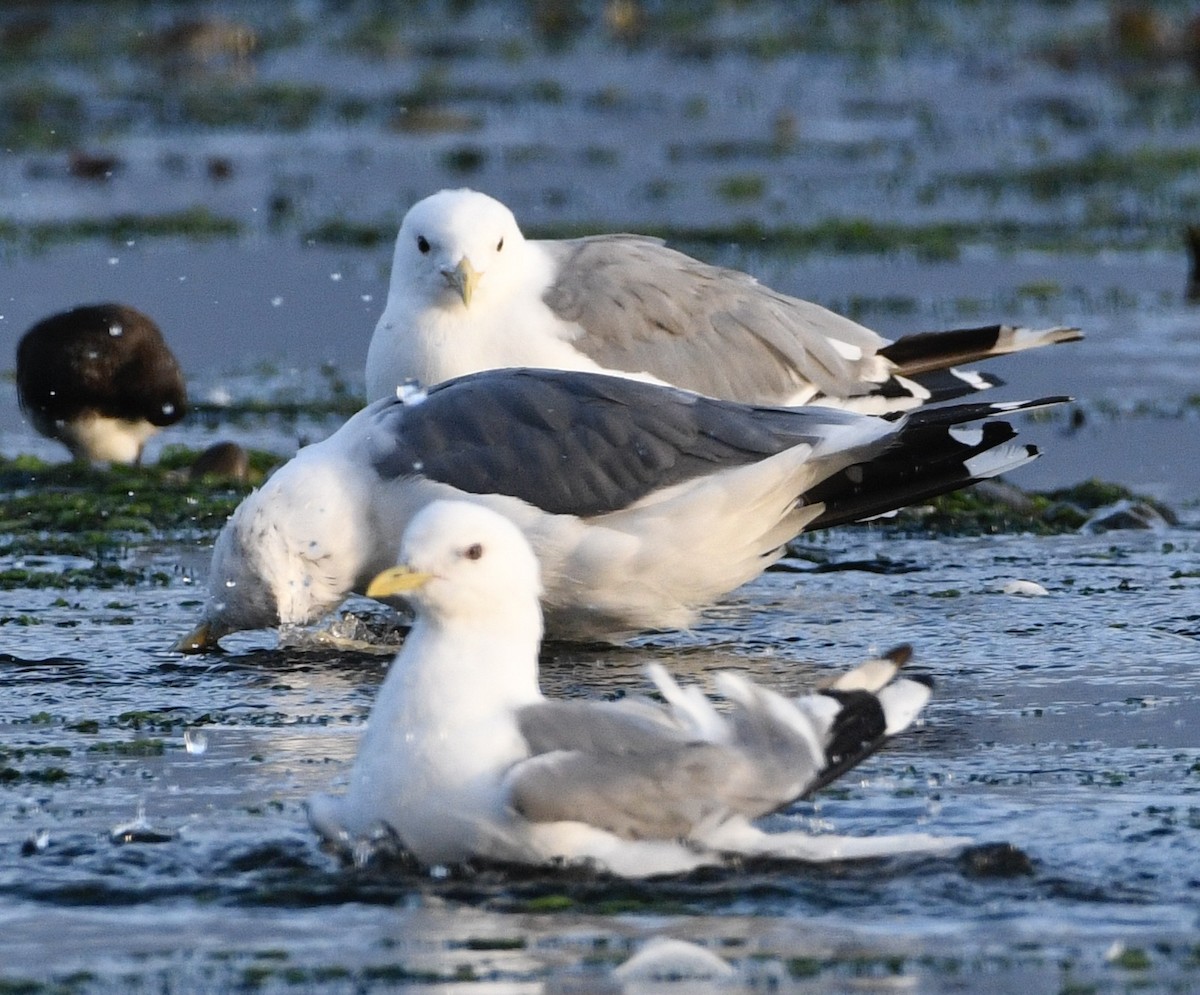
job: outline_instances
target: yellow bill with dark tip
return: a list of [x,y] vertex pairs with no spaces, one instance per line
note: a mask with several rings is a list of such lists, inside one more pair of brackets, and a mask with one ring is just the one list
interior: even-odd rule
[[481,275],[473,266],[468,257],[463,256],[452,271],[443,271],[448,283],[459,292],[465,306],[470,306],[471,300]]
[[433,574],[413,570],[405,565],[399,565],[381,572],[372,579],[365,593],[369,598],[386,598],[418,589],[433,579]]
[[172,651],[186,653],[199,653],[220,649],[218,640],[222,633],[218,631],[208,622],[202,622],[199,626],[177,640],[172,646]]

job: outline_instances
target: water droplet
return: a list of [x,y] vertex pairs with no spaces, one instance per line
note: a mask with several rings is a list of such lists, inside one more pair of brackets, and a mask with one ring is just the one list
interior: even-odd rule
[[118,825],[110,831],[110,838],[113,843],[119,844],[142,843],[164,843],[173,841],[176,837],[174,832],[153,829],[146,818],[144,803],[139,803],[136,817],[132,821]]
[[400,384],[396,389],[396,397],[407,406],[416,406],[426,400],[427,395],[425,389],[421,387],[416,380],[409,379]]
[[206,752],[208,744],[208,740],[205,733],[199,730],[185,729],[184,734],[184,740],[186,752],[190,754],[200,755]]
[[123,328],[121,324],[117,323],[114,323],[109,326],[108,330],[111,337],[120,337],[123,333]]
[[49,846],[50,836],[47,830],[41,829],[36,832],[22,844],[21,850],[22,856],[30,856],[43,851]]
[[276,296],[271,299],[271,303],[273,307],[278,307],[282,305],[284,300],[283,296]]
[[119,262],[119,258],[115,256],[111,256],[113,257],[109,257],[107,261],[110,266],[116,266]]
[[375,851],[375,847],[372,841],[368,839],[355,839],[352,849],[352,859],[355,866],[361,868],[367,866]]
[[373,294],[362,294],[360,299],[366,303],[373,301]]
[[236,580],[230,579],[225,581],[225,586],[228,588],[233,588],[237,586]]
[[334,272],[330,274],[330,279],[335,282],[341,281],[343,275],[339,272]]
[[175,406],[171,402],[167,402],[162,405],[162,409],[163,414],[169,416],[174,414],[175,410]]

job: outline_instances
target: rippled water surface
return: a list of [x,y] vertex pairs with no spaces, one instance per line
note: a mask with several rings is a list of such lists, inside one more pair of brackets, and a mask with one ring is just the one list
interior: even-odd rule
[[[1026,3],[606,5],[603,17],[568,4],[430,3],[401,14],[373,4],[208,4],[204,16],[253,31],[256,46],[220,39],[167,56],[170,28],[195,15],[183,5],[111,3],[85,32],[72,4],[13,5],[1,11],[0,334],[8,349],[35,319],[76,302],[120,298],[155,315],[188,373],[193,398],[300,403],[296,418],[197,417],[157,439],[151,451],[230,438],[284,455],[335,427],[318,402],[359,387],[366,344],[385,295],[391,233],[410,201],[444,185],[474,184],[504,198],[531,230],[659,230],[690,250],[855,315],[887,333],[998,320],[1083,326],[1086,342],[997,365],[1007,397],[1072,392],[1070,412],[1020,426],[1046,453],[1012,482],[1050,488],[1097,476],[1167,500],[1183,524],[1098,534],[921,537],[877,525],[799,540],[789,558],[683,633],[646,636],[626,648],[547,647],[541,676],[548,692],[594,696],[640,686],[651,658],[696,681],[729,666],[794,691],[869,653],[908,641],[937,686],[926,719],[840,784],[778,818],[817,832],[968,834],[981,845],[961,856],[815,868],[756,865],[648,884],[498,871],[428,875],[401,868],[345,869],[318,848],[301,811],[306,795],[344,779],[388,654],[324,649],[310,632],[279,645],[273,632],[229,638],[226,654],[183,658],[167,647],[196,621],[212,532],[131,539],[119,558],[146,580],[110,588],[24,587],[4,571],[87,566],[14,527],[0,556],[0,807],[0,991],[371,991],[438,982],[443,989],[508,992],[617,990],[613,969],[657,936],[695,941],[731,963],[734,976],[698,990],[1184,991],[1200,985],[1200,727],[1199,318],[1188,298],[1182,228],[1200,217],[1200,92],[1186,50],[1187,4],[1151,4],[1148,34],[1101,3]],[[10,379],[0,382],[0,453],[63,457],[21,420]],[[199,206],[230,227],[162,237],[153,220]],[[72,175],[70,149],[117,157],[109,180]],[[346,607],[373,634],[390,631],[383,609],[362,599]],[[1011,579],[1042,584],[1042,598],[1000,593]]]
[[[1031,971],[1041,985],[1082,977],[1124,978],[1108,960],[1116,943],[1149,953],[1155,977],[1191,977],[1200,821],[1196,639],[1200,626],[1197,539],[1192,532],[1054,538],[897,539],[866,531],[812,542],[836,563],[883,555],[910,568],[905,573],[811,572],[807,558],[788,560],[684,637],[653,637],[622,651],[552,648],[543,657],[543,683],[553,693],[593,695],[640,684],[640,667],[652,658],[699,680],[716,667],[740,667],[783,689],[796,690],[871,649],[911,640],[938,692],[924,725],[872,759],[856,776],[785,818],[802,826],[859,834],[924,830],[1016,845],[1033,867],[993,877],[961,859],[907,859],[829,868],[760,867],[638,885],[487,873],[438,879],[402,871],[339,869],[306,832],[301,804],[306,795],[344,777],[386,656],[273,649],[267,637],[241,636],[227,656],[183,660],[163,648],[195,616],[194,592],[181,583],[152,591],[71,592],[62,606],[41,592],[10,592],[4,608],[38,620],[22,627],[6,624],[0,743],[5,756],[0,867],[2,961],[14,976],[44,977],[46,944],[56,945],[55,972],[132,972],[148,990],[162,977],[217,987],[258,975],[267,987],[322,977],[338,991],[377,977],[469,972],[479,983],[590,984],[653,935],[689,938],[710,945],[752,978],[772,970],[803,988],[810,969],[831,985],[877,974],[953,991],[961,972],[987,971],[1013,991]],[[1013,577],[1038,580],[1050,595],[1019,599],[996,588]]]

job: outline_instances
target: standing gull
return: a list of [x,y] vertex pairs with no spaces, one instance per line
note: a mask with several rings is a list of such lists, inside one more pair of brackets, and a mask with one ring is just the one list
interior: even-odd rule
[[201,651],[235,630],[314,622],[388,566],[405,528],[420,508],[439,498],[460,498],[498,510],[522,529],[541,561],[547,629],[556,638],[619,638],[640,630],[687,625],[695,612],[756,576],[783,553],[785,544],[801,531],[862,520],[1018,467],[1038,455],[1034,447],[1014,442],[1015,430],[991,416],[1054,401],[959,405],[879,418],[825,407],[755,408],[624,378],[560,370],[492,370],[448,382],[424,394],[375,402],[327,439],[303,449],[240,505],[215,541],[203,622],[177,646]]
[[414,517],[401,546],[401,563],[376,579],[368,593],[408,595],[417,619],[379,692],[343,797],[317,796],[308,802],[309,821],[325,838],[350,855],[361,856],[374,845],[396,846],[426,866],[461,863],[475,857],[534,865],[584,862],[625,877],[677,873],[746,854],[814,861],[951,849],[968,841],[919,834],[858,838],[764,831],[752,824],[833,780],[913,722],[930,696],[926,683],[894,677],[908,653],[902,650],[846,673],[827,690],[790,700],[731,671],[716,674],[716,686],[730,707],[722,713],[695,687],[680,687],[659,664],[647,669],[666,706],[638,697],[612,702],[546,699],[539,690],[537,661],[541,631],[538,562],[518,528],[489,509],[454,501],[437,501]]
[[1075,328],[1032,330],[1002,325],[909,335],[892,343],[866,327],[810,302],[775,292],[745,273],[709,265],[666,247],[660,240],[626,233],[565,240],[526,240],[509,208],[481,192],[445,189],[416,203],[404,217],[396,242],[387,303],[368,348],[366,379],[369,399],[389,397],[399,384],[413,379],[427,386],[482,369],[529,366],[614,373],[669,384],[718,398],[765,405],[831,404],[871,413],[911,408],[992,386],[999,381],[952,365],[1082,337]]
[[153,319],[133,308],[116,303],[76,307],[41,320],[22,337],[17,349],[17,384],[20,406],[39,433],[62,442],[78,461],[139,463],[146,441],[158,430],[183,418],[188,404],[182,372]]

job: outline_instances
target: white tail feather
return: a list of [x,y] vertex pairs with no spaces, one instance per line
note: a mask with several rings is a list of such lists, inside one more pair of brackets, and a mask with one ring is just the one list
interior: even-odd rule
[[877,697],[883,709],[886,723],[885,734],[889,736],[894,735],[906,728],[914,721],[931,696],[931,688],[920,682],[901,678],[878,692]]
[[995,476],[1009,472],[1037,458],[1039,454],[1035,448],[1019,443],[1010,443],[978,454],[964,461],[964,466],[971,477],[981,479]]
[[646,673],[667,702],[675,719],[695,736],[703,741],[715,743],[727,743],[730,739],[730,730],[727,722],[716,710],[698,686],[681,687],[661,664],[651,663],[646,668]]
[[871,659],[843,674],[828,685],[829,689],[846,691],[861,690],[877,692],[888,684],[896,674],[899,668],[895,662],[887,658]]
[[972,843],[971,837],[940,837],[923,833],[899,834],[863,838],[835,835],[810,835],[801,831],[766,832],[741,819],[733,819],[721,824],[703,839],[705,845],[726,853],[813,862],[824,862],[917,853],[943,853]]

